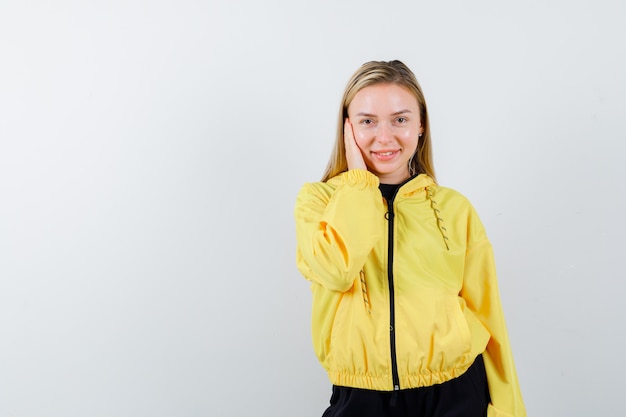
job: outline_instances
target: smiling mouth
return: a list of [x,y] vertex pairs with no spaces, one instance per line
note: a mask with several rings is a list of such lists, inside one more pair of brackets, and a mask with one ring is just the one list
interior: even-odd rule
[[399,152],[400,151],[387,151],[383,152],[372,152],[376,155],[385,157],[386,156],[391,156]]

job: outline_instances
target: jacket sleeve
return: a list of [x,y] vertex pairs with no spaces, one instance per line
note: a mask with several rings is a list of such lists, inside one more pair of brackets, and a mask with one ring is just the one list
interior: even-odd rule
[[307,184],[303,186],[297,197],[295,209],[297,248],[296,260],[298,268],[306,279],[319,284],[331,290],[344,292],[350,289],[363,266],[369,253],[384,232],[380,219],[382,202],[378,187],[378,178],[368,171],[356,169],[344,172],[331,180],[338,185],[333,191],[327,184]]
[[472,208],[468,228],[468,246],[466,258],[464,281],[461,295],[466,302],[468,307],[477,317],[491,336],[483,355],[491,399],[488,417],[525,417],[526,413],[516,372],[499,293],[492,247],[486,236],[484,229],[474,210]]

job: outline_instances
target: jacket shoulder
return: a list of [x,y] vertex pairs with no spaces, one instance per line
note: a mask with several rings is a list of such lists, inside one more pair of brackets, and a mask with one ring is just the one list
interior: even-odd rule
[[473,210],[474,208],[472,204],[468,198],[462,193],[455,189],[448,187],[436,185],[437,186],[431,187],[432,194],[432,198],[436,198],[439,204],[453,204],[459,208],[464,207]]
[[483,224],[475,208],[471,202],[465,195],[458,191],[448,187],[436,186],[432,191],[431,199],[435,201],[441,213],[442,218],[446,218],[458,227],[462,227],[467,234],[468,240],[474,242],[487,240],[486,232]]

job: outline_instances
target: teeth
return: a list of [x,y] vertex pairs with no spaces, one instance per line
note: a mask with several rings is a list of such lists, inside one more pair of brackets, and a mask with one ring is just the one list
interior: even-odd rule
[[387,152],[385,152],[379,153],[381,152],[377,153],[382,156],[389,156],[393,154],[393,152],[391,151]]

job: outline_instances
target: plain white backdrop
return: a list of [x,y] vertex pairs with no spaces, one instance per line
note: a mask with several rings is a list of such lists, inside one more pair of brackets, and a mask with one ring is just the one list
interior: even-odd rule
[[626,381],[624,282],[626,145],[626,2],[598,0],[504,2],[500,1],[226,1],[17,1],[0,2],[0,417],[320,416],[330,397],[330,383],[314,356],[309,335],[310,287],[296,270],[293,206],[300,185],[320,178],[331,150],[340,95],[351,73],[365,61],[401,59],[414,70],[425,92],[431,117],[438,182],[463,192],[477,207],[495,248],[501,293],[528,415],[540,417],[622,415]]

